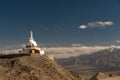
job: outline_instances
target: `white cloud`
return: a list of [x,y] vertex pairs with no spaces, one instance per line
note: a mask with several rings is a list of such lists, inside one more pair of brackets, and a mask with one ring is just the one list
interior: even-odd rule
[[88,23],[89,28],[90,27],[103,27],[113,25],[113,22],[109,21],[104,22],[100,21],[98,22],[96,22]]
[[78,28],[85,29],[89,26],[84,25],[80,25],[82,26],[78,26],[80,27]]
[[75,43],[71,45],[74,47],[79,47],[83,45],[81,44],[75,44]]
[[25,44],[14,44],[12,45],[8,45],[0,46],[0,50],[9,50],[18,49],[22,47],[25,47]]
[[[81,55],[84,54],[90,54],[97,51],[107,49],[112,47],[110,46],[82,46],[78,47],[58,47],[46,48],[46,51],[45,49],[46,53],[51,53],[54,57],[61,58],[61,57],[64,58],[75,56]],[[112,46],[114,45],[111,46],[115,48],[120,48],[120,46],[114,46],[116,45]]]
[[113,41],[116,43],[120,43],[120,40],[115,40],[117,41]]
[[104,27],[108,26],[113,25],[113,22],[111,21],[103,21],[105,22],[100,21],[98,22],[92,22],[85,25],[78,26],[80,27],[78,28],[85,29],[91,27]]

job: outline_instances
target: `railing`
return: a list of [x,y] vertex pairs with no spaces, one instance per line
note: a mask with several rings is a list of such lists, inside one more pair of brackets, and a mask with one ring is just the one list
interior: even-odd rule
[[21,49],[16,49],[18,50],[0,50],[0,54],[18,54],[20,50]]

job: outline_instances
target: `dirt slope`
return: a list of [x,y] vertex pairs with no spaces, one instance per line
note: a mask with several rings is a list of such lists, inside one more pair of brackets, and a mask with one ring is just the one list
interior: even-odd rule
[[90,80],[120,80],[120,76],[110,76],[107,74],[99,72],[100,73],[95,74]]
[[38,54],[34,54],[30,56],[25,56],[13,58],[6,58],[0,59],[0,80],[78,80],[67,71],[60,66],[55,62],[48,58],[48,56],[44,55],[45,56],[41,56]]

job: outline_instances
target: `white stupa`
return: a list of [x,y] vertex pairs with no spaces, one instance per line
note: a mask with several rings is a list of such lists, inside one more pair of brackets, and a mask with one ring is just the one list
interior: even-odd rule
[[29,54],[40,53],[38,54],[42,55],[44,54],[44,50],[41,50],[41,48],[37,47],[37,44],[33,37],[33,32],[31,30],[30,35],[29,41],[26,45],[22,50],[22,51],[19,52],[22,53]]

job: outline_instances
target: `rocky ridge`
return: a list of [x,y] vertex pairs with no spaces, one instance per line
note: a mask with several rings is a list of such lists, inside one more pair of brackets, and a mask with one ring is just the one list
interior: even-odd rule
[[14,58],[0,58],[0,79],[3,80],[79,80],[72,75],[71,74],[71,73],[67,71],[56,63],[56,62],[52,60],[46,55],[41,56],[38,54],[33,54],[29,56],[16,57]]

